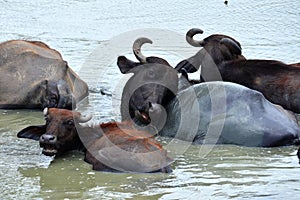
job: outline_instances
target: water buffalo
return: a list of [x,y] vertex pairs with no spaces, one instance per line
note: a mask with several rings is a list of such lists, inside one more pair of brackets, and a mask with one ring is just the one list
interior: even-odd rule
[[78,112],[64,109],[50,108],[45,108],[44,113],[46,121],[46,125],[36,126],[30,126],[20,131],[17,135],[20,138],[27,138],[35,140],[39,140],[40,145],[43,149],[43,154],[50,156],[58,156],[70,150],[83,150],[85,153],[85,161],[93,165],[93,170],[104,171],[119,171],[142,172],[172,172],[169,164],[173,161],[167,155],[167,153],[158,142],[154,139],[152,134],[135,129],[132,123],[128,122],[122,122],[118,123],[114,122],[104,123],[90,127],[84,127],[78,123],[84,123],[90,120],[91,116],[84,116]]
[[[187,34],[188,42],[193,45],[198,44],[204,48],[197,53],[197,54],[181,62],[176,68],[179,70],[183,68],[188,72],[192,72],[201,65],[201,73],[205,80],[206,81],[211,81],[222,80],[237,83],[258,91],[262,92],[265,97],[270,101],[296,113],[300,113],[300,69],[298,63],[289,65],[279,61],[271,60],[247,60],[240,55],[240,44],[234,40],[227,37],[220,37],[220,35],[213,35],[206,38],[202,41],[196,41],[192,39],[193,35],[197,33],[202,33],[199,31],[189,31]],[[225,40],[226,45],[223,45]]]
[[[45,125],[31,126],[25,128],[16,135],[21,138],[27,138],[39,141],[42,148],[43,148],[42,153],[48,156],[61,155],[68,151],[75,150],[81,150],[85,149],[79,136],[75,125],[79,123],[84,123],[88,121],[93,117],[89,116],[83,116],[78,112],[73,111],[64,109],[50,108],[45,108],[43,112],[45,119],[46,123]],[[77,126],[78,129],[83,129],[87,132],[91,132],[90,127],[86,127]]]
[[194,28],[188,31],[186,35],[186,41],[191,45],[195,47],[204,47],[193,56],[178,63],[175,69],[180,72],[183,67],[186,71],[190,73],[197,71],[201,64],[201,80],[206,81],[210,79],[213,74],[212,73],[213,66],[218,65],[225,61],[236,60],[245,60],[245,57],[241,53],[241,47],[240,43],[233,38],[229,36],[220,34],[214,34],[202,40],[197,41],[192,37],[197,34],[201,34],[204,32],[200,29]]
[[122,74],[134,73],[134,74],[127,82],[123,90],[121,105],[121,114],[123,120],[132,120],[138,123],[149,125],[150,124],[160,129],[163,126],[165,117],[164,108],[169,101],[176,96],[178,88],[178,80],[177,71],[172,68],[166,60],[156,57],[145,57],[141,52],[141,45],[145,43],[151,43],[151,40],[144,38],[138,38],[133,45],[133,51],[139,62],[132,61],[123,56],[118,57],[118,61],[117,64]]
[[64,61],[60,53],[41,42],[35,41],[13,40],[0,43],[0,108],[19,108],[42,109],[46,107],[54,107],[72,109],[72,103],[74,104],[79,101],[88,95],[88,87],[86,83],[80,79],[76,73],[69,67],[66,61]]
[[133,123],[129,121],[118,123],[112,122],[101,124],[100,126],[104,133],[104,136],[94,141],[89,147],[85,157],[85,160],[93,165],[93,169],[98,170],[105,170],[107,167],[109,170],[141,172],[154,172],[158,171],[168,173],[172,171],[169,165],[172,161],[167,155],[167,153],[158,142],[154,139],[153,135],[147,132],[139,130],[134,127]]
[[217,82],[207,82],[194,85],[178,93],[176,98],[171,101],[166,108],[167,112],[167,119],[164,127],[159,134],[163,136],[174,137],[178,139],[188,141],[197,144],[230,144],[253,147],[270,147],[299,144],[300,134],[300,128],[293,114],[285,110],[280,106],[271,103],[259,92],[235,83],[215,81]]

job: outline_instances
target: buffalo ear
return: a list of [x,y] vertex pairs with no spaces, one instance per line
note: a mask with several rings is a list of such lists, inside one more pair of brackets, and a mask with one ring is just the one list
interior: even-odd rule
[[197,71],[199,69],[202,62],[205,57],[206,53],[206,50],[201,50],[198,52],[193,56],[187,59],[185,59],[178,63],[176,67],[174,68],[179,72],[181,72],[181,69],[184,68],[188,73],[192,73]]
[[17,137],[20,138],[26,138],[35,140],[39,140],[42,134],[43,135],[46,131],[46,125],[43,125],[39,126],[30,126],[23,129],[19,132],[18,131]]
[[186,60],[183,60],[176,65],[175,70],[176,70],[181,73],[183,68],[184,69],[185,69],[186,72],[191,73],[196,72],[198,70],[189,60],[185,59]]
[[222,39],[221,39],[220,43],[225,45],[231,52],[232,53],[237,55],[241,55],[242,53],[242,51],[241,53],[242,49],[240,45],[241,44],[236,41],[232,39],[228,38],[224,38]]
[[135,62],[128,59],[124,56],[119,56],[117,60],[117,64],[121,72],[121,73],[125,74],[127,73],[135,67],[141,64],[136,62]]

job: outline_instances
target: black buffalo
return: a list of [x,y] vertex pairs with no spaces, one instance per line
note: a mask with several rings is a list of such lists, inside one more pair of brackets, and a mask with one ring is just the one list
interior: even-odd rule
[[194,28],[187,32],[186,37],[186,41],[191,45],[195,47],[204,47],[193,56],[180,62],[175,68],[179,73],[183,69],[190,73],[197,71],[201,64],[201,81],[207,81],[211,79],[211,78],[215,79],[215,75],[216,71],[212,71],[214,66],[217,66],[225,61],[236,60],[245,60],[245,58],[242,54],[241,47],[240,43],[233,38],[229,36],[220,34],[214,34],[202,40],[196,40],[192,37],[197,34],[201,34],[204,32],[200,29]]
[[177,71],[172,68],[166,60],[156,57],[145,57],[141,52],[141,45],[145,43],[151,43],[151,40],[144,38],[139,38],[134,42],[133,51],[139,62],[135,62],[126,58],[125,56],[119,56],[117,64],[120,70],[124,74],[133,73],[133,75],[127,82],[123,90],[121,105],[121,114],[123,120],[132,120],[138,123],[145,125],[153,124],[157,129],[162,127],[166,118],[164,108],[170,100],[174,98],[178,89],[178,80]]
[[193,45],[198,44],[203,47],[197,54],[183,61],[177,65],[176,69],[180,70],[184,69],[188,72],[193,72],[201,66],[201,75],[205,81],[213,81],[220,80],[237,83],[258,91],[262,92],[265,97],[270,101],[296,113],[300,113],[300,69],[298,63],[289,65],[279,61],[273,60],[263,60],[253,59],[249,60],[244,58],[241,54],[240,44],[232,38],[222,35],[212,35],[201,41],[196,41],[192,39],[192,36],[197,33],[202,33],[199,31],[189,31],[187,34],[187,39],[189,43]]

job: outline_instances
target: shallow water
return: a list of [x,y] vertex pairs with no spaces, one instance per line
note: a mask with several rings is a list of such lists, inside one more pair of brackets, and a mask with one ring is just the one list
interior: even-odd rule
[[[185,32],[192,27],[201,27],[204,31],[204,37],[214,33],[222,33],[232,36],[242,44],[244,55],[248,58],[256,58],[277,59],[288,63],[299,62],[300,28],[300,1],[296,0],[229,1],[228,7],[220,0],[207,1],[155,0],[138,1],[134,0],[117,1],[113,0],[94,1],[84,0],[55,2],[48,0],[33,0],[25,1],[0,1],[0,31],[1,41],[12,39],[20,39],[41,40],[60,51],[71,67],[89,83],[90,88],[96,92],[78,106],[80,111],[94,114],[94,121],[108,121],[112,119],[119,119],[118,108],[120,96],[125,79],[120,74],[115,64],[116,55],[130,55],[132,42],[138,36],[151,36],[153,43],[142,48],[146,55],[161,55],[174,65],[183,57],[194,54],[197,50],[184,43]],[[172,152],[175,161],[172,165],[174,171],[170,174],[157,174],[107,173],[91,171],[91,166],[83,161],[83,155],[78,152],[72,152],[54,161],[50,158],[42,155],[38,143],[34,141],[16,138],[16,132],[29,125],[44,124],[41,111],[18,110],[0,110],[0,195],[0,199],[142,199],[226,199],[230,198],[275,199],[296,199],[300,194],[300,179],[298,175],[300,170],[296,154],[297,147],[263,148],[252,148],[224,145],[214,146],[204,158],[203,154],[211,146],[186,146],[179,142]],[[114,96],[102,96],[98,92],[102,88]],[[166,147],[171,141],[167,138],[159,138]]]

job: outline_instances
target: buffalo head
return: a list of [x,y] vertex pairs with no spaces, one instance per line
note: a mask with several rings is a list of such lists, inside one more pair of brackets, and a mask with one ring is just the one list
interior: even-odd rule
[[178,84],[178,80],[177,71],[172,68],[166,60],[156,57],[147,57],[142,54],[140,49],[143,43],[151,43],[151,40],[144,38],[138,38],[133,45],[133,51],[139,62],[135,62],[128,59],[124,56],[120,56],[117,63],[120,70],[123,74],[133,73],[133,76],[127,81],[122,94],[121,111],[122,119],[127,121],[131,119],[138,123],[145,124],[152,124],[157,128],[161,128],[166,118],[164,107],[172,98],[174,98],[177,92]]
[[202,66],[201,71],[202,76],[206,76],[206,78],[209,78],[213,66],[217,66],[223,62],[226,61],[238,59],[246,59],[241,54],[241,47],[240,43],[233,38],[225,35],[218,34],[214,34],[202,40],[197,40],[193,39],[194,35],[203,33],[202,29],[193,28],[187,32],[186,37],[186,41],[191,45],[195,47],[204,47],[193,56],[178,63],[175,69],[180,72],[183,67],[188,73],[196,72],[199,69],[200,65]]
[[48,156],[59,155],[68,151],[81,148],[82,144],[77,132],[75,125],[77,123],[83,123],[89,121],[91,118],[91,116],[82,116],[79,112],[71,111],[63,109],[51,108],[45,108],[43,113],[45,117],[46,123],[45,125],[35,126],[30,126],[20,131],[17,135],[20,138],[27,138],[39,141],[40,145],[43,149],[43,154]]

